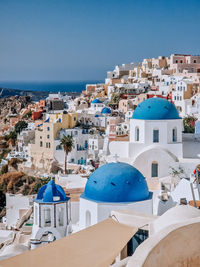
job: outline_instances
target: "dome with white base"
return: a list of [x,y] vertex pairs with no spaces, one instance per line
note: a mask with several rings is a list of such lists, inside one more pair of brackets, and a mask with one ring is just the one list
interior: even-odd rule
[[131,202],[140,201],[148,199],[150,195],[148,189],[146,181],[143,175],[135,168],[129,164],[120,162],[110,163],[104,165],[100,167],[91,174],[85,188],[85,190],[81,197],[91,200],[105,202]]

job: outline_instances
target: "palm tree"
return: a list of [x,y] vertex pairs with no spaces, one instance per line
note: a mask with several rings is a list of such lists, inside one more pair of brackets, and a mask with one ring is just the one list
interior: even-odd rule
[[67,174],[67,159],[68,153],[72,151],[73,145],[73,137],[69,135],[65,136],[64,134],[61,140],[60,139],[60,144],[63,148],[65,152],[65,174]]

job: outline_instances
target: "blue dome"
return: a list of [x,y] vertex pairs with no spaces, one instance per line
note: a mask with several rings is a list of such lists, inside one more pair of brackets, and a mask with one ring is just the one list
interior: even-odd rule
[[109,163],[104,165],[100,167],[91,174],[87,182],[84,193],[80,196],[82,197],[91,200],[102,202],[133,202],[148,199],[150,195],[148,189],[146,181],[142,174],[135,168],[127,163],[118,162],[116,163]]
[[40,188],[38,192],[37,196],[35,200],[36,202],[45,203],[51,203],[67,201],[70,199],[68,198],[67,198],[65,193],[63,189],[60,185],[55,184],[53,180],[52,180],[48,182],[49,183],[45,185]]
[[165,120],[176,119],[180,119],[178,112],[175,106],[175,105],[168,101],[168,100],[156,97],[155,97],[145,100],[138,105],[134,112],[132,117],[133,119],[150,120]]
[[95,99],[90,103],[94,104],[98,103],[102,103],[99,99]]
[[110,108],[106,107],[104,107],[101,112],[103,114],[110,114],[111,112]]

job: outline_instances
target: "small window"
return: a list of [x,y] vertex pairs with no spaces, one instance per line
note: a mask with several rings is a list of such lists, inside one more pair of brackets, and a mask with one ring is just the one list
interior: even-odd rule
[[173,142],[177,142],[177,128],[174,128],[172,131],[172,140]]
[[67,224],[69,224],[71,220],[71,202],[70,201],[66,204],[68,205],[68,209],[66,210],[68,210],[67,219]]
[[50,127],[47,127],[47,131],[50,131]]
[[44,217],[45,225],[43,226],[47,227],[50,227],[51,225],[51,209],[50,208],[46,208],[44,211]]
[[43,145],[43,142],[41,140],[40,142],[40,147],[44,146]]
[[153,130],[153,141],[154,143],[158,143],[159,141],[159,130]]
[[152,177],[158,177],[158,163],[157,162],[153,162],[152,165]]
[[136,127],[135,132],[135,141],[139,141],[139,129],[140,128]]
[[50,135],[47,135],[47,139],[51,138],[50,137]]
[[34,212],[35,218],[35,224],[38,225],[38,207],[36,205],[35,208]]
[[46,143],[46,148],[50,148],[50,143]]
[[195,60],[192,62],[197,63],[197,61]]
[[64,208],[63,207],[59,207],[59,208],[58,212],[59,210],[58,214],[59,222],[59,226],[64,226]]
[[42,136],[40,136],[40,139],[42,139]]
[[56,148],[56,150],[62,150],[62,146],[61,145],[57,145]]

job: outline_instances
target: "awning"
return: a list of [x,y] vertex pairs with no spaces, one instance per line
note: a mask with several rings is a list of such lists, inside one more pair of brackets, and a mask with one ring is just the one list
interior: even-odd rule
[[54,267],[56,266],[61,267],[106,267],[111,265],[117,256],[136,232],[139,229],[121,224],[110,218],[88,228],[44,246],[35,249],[9,259],[0,262],[0,267],[11,267],[16,266],[21,267],[25,266],[30,267],[45,267],[43,266]]

